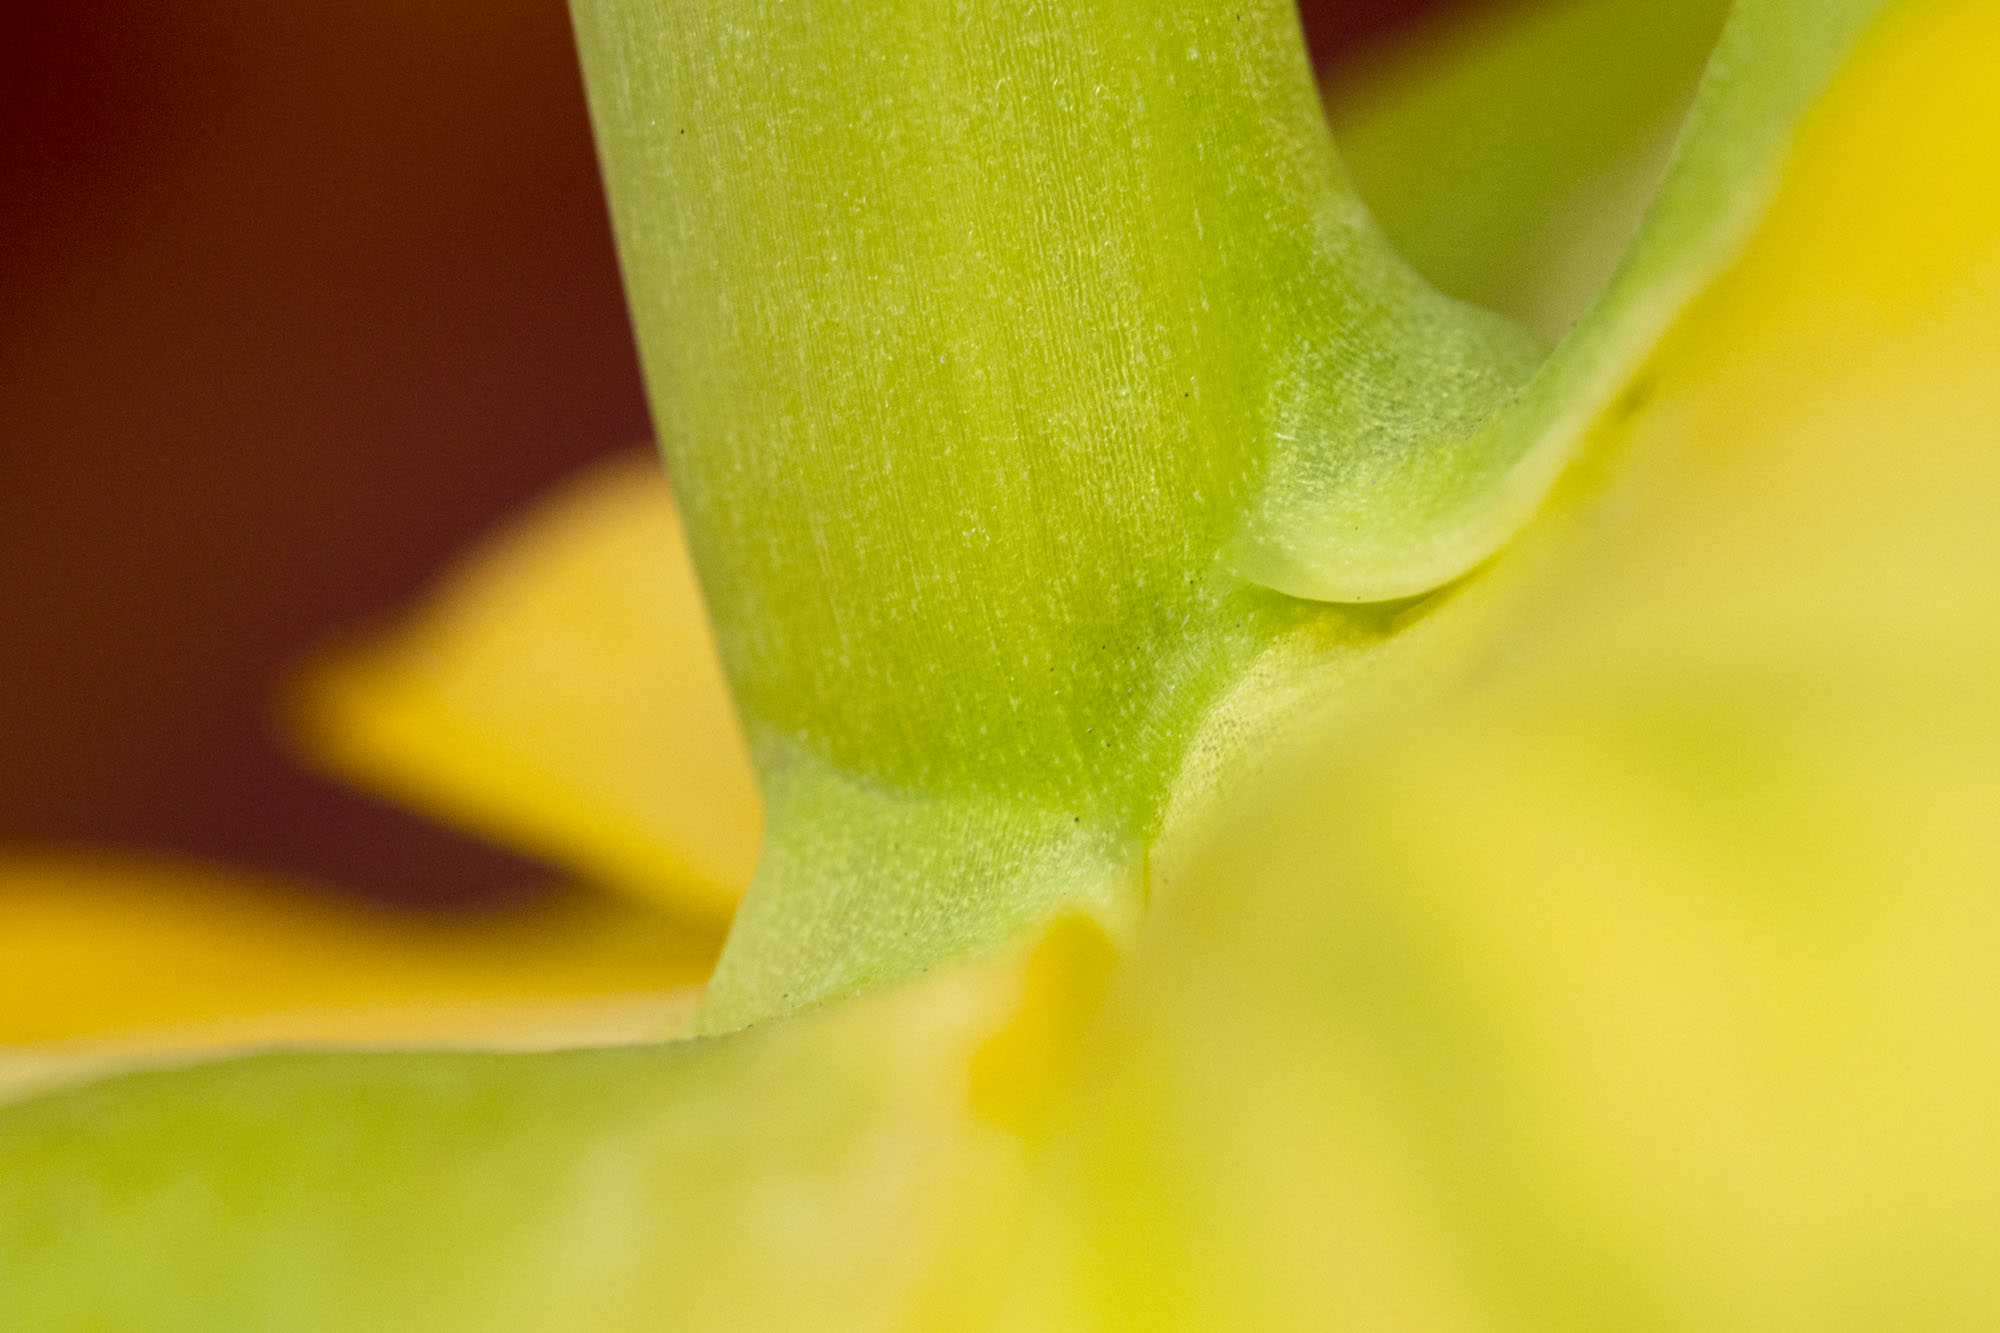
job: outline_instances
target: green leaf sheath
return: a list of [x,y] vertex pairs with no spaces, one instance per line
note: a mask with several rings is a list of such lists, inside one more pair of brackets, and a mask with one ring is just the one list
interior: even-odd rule
[[1432,293],[1390,250],[1356,199],[1327,134],[1291,3],[1170,0],[1104,5],[917,0],[577,0],[576,24],[654,409],[735,692],[765,776],[771,825],[764,864],[714,982],[707,1022],[729,1027],[1001,941],[1066,905],[1115,914],[1141,894],[1144,847],[1202,718],[1267,644],[1311,614],[1253,586],[1230,564],[1259,491],[1331,443],[1398,455],[1475,427],[1534,369],[1540,349],[1516,327]]

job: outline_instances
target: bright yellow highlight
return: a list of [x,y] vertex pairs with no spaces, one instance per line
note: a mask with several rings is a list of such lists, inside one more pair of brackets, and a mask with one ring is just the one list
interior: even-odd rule
[[576,895],[472,915],[393,910],[218,870],[103,857],[49,856],[0,860],[0,933],[8,958],[0,973],[0,1096],[10,1087],[150,1056],[298,1043],[541,1046],[659,1038],[680,1032],[719,941],[634,905]]
[[970,1065],[970,1094],[973,1110],[991,1120],[1023,1131],[1036,1129],[1064,1085],[1073,1077],[1077,1042],[1101,1003],[1117,961],[1117,949],[1100,924],[1086,917],[1069,917],[1054,923],[1026,957],[1020,1001],[1009,1021],[977,1050]]
[[299,719],[309,753],[335,773],[610,886],[714,924],[725,922],[749,879],[762,826],[757,794],[669,489],[655,460],[632,458],[603,467],[574,482],[468,562],[411,624],[361,652],[331,659],[309,675],[300,693]]

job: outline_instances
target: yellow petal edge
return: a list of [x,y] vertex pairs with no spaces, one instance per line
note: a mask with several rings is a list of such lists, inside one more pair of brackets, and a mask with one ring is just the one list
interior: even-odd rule
[[303,674],[293,711],[294,727],[309,758],[335,774],[611,887],[714,924],[726,921],[750,877],[762,825],[758,797],[668,485],[655,459],[634,455],[603,464],[564,486],[462,565],[415,618],[372,645],[327,657]]
[[657,1039],[681,1032],[719,941],[645,907],[571,892],[506,909],[463,914],[394,909],[217,868],[102,855],[15,855],[0,859],[0,933],[7,959],[0,971],[0,1098],[115,1068],[280,1045],[469,1045],[520,1048]]

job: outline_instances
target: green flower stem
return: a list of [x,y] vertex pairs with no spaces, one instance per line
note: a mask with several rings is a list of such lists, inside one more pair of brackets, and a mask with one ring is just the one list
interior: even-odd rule
[[1402,456],[1477,428],[1535,368],[1541,349],[1524,331],[1432,292],[1393,254],[1360,205],[1332,149],[1290,0],[1153,0],[1115,5],[939,4],[932,0],[576,0],[576,23],[656,419],[770,806],[766,857],[712,987],[707,1024],[727,1028],[991,946],[1070,906],[1116,916],[1142,895],[1144,852],[1202,721],[1267,646],[1314,614],[1243,575],[1265,538],[1248,527],[1261,493],[1330,448]]
[[655,411],[734,689],[763,775],[770,821],[764,860],[713,982],[703,1024],[720,1031],[997,946],[1065,909],[1126,918],[1144,895],[1146,857],[1197,735],[1217,734],[1217,711],[1281,639],[1312,628],[1342,640],[1380,638],[1379,618],[1309,606],[1418,597],[1478,567],[1525,523],[1676,312],[1739,248],[1774,183],[1791,130],[1880,0],[1739,3],[1647,222],[1612,282],[1550,357],[1522,329],[1436,293],[1396,256],[1359,202],[1328,137],[1289,0],[1158,0],[1101,7],[885,0],[575,0],[579,39]]

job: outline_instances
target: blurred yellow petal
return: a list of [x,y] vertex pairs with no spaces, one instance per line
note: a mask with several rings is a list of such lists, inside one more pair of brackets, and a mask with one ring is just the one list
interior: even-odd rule
[[300,1043],[540,1046],[658,1038],[681,1030],[720,940],[633,903],[569,893],[520,907],[469,914],[390,909],[220,870],[98,856],[16,856],[0,861],[0,1093],[142,1059],[179,1058],[226,1049]]
[[1222,843],[1177,867],[1075,1098],[1033,1235],[1056,1284],[1024,1288],[1021,1327],[1773,1330],[2000,1328],[2000,639],[2000,9],[1986,0],[1925,0],[1893,8],[1804,127],[1775,204],[1745,257],[1692,308],[1597,434],[1593,451],[1618,464],[1571,480],[1563,511],[1466,596],[1522,594],[1520,626],[1473,680],[1403,711],[1372,743],[1298,764],[1263,789]]
[[600,882],[711,922],[726,921],[754,866],[761,821],[756,790],[668,485],[652,457],[631,457],[601,466],[567,485],[469,560],[411,622],[373,646],[329,659],[309,671],[298,694],[297,725],[310,756],[334,773]]

